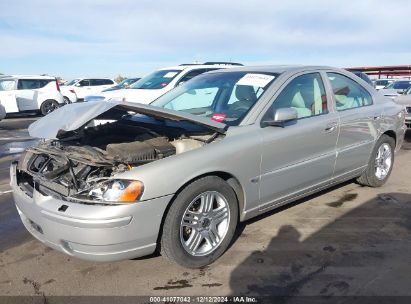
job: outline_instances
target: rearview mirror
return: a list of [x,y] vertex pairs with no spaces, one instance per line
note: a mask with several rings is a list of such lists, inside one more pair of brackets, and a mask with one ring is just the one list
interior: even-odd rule
[[263,126],[277,126],[284,127],[285,123],[290,121],[297,120],[298,118],[298,114],[295,108],[280,108],[275,111],[275,112],[272,118],[266,117],[268,118],[263,121]]

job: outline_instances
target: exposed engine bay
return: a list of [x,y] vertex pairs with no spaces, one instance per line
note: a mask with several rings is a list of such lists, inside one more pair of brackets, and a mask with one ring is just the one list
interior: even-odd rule
[[33,188],[48,195],[56,196],[61,199],[69,199],[88,192],[100,183],[117,174],[154,161],[195,149],[199,148],[217,139],[220,135],[211,131],[191,134],[186,129],[158,125],[154,127],[147,127],[143,124],[129,120],[119,120],[114,122],[93,126],[85,127],[75,131],[67,132],[61,139],[43,141],[26,151],[22,156],[18,165],[18,182],[21,188],[27,193],[33,193]]

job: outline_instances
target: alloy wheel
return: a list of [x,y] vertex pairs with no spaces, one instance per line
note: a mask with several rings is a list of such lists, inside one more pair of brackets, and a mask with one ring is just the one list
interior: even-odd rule
[[204,256],[209,254],[218,248],[227,233],[230,221],[230,209],[226,198],[221,193],[214,191],[208,191],[202,193],[195,198],[194,198],[185,211],[180,226],[180,240],[183,247],[190,255],[197,256]]

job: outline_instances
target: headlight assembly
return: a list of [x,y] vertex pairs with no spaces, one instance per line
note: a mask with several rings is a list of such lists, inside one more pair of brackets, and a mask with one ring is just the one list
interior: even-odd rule
[[110,202],[129,203],[138,201],[141,197],[144,190],[144,186],[142,182],[134,180],[109,180],[99,184],[88,193],[88,197],[94,200],[104,202]]

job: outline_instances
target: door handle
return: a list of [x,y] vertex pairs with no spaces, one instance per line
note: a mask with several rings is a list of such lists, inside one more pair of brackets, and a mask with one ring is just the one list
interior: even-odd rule
[[377,116],[368,116],[367,119],[370,120],[378,121],[379,120],[383,117],[379,116],[375,115]]
[[328,133],[332,132],[336,129],[337,125],[337,123],[335,122],[333,123],[327,124],[327,125],[324,130],[324,131]]

